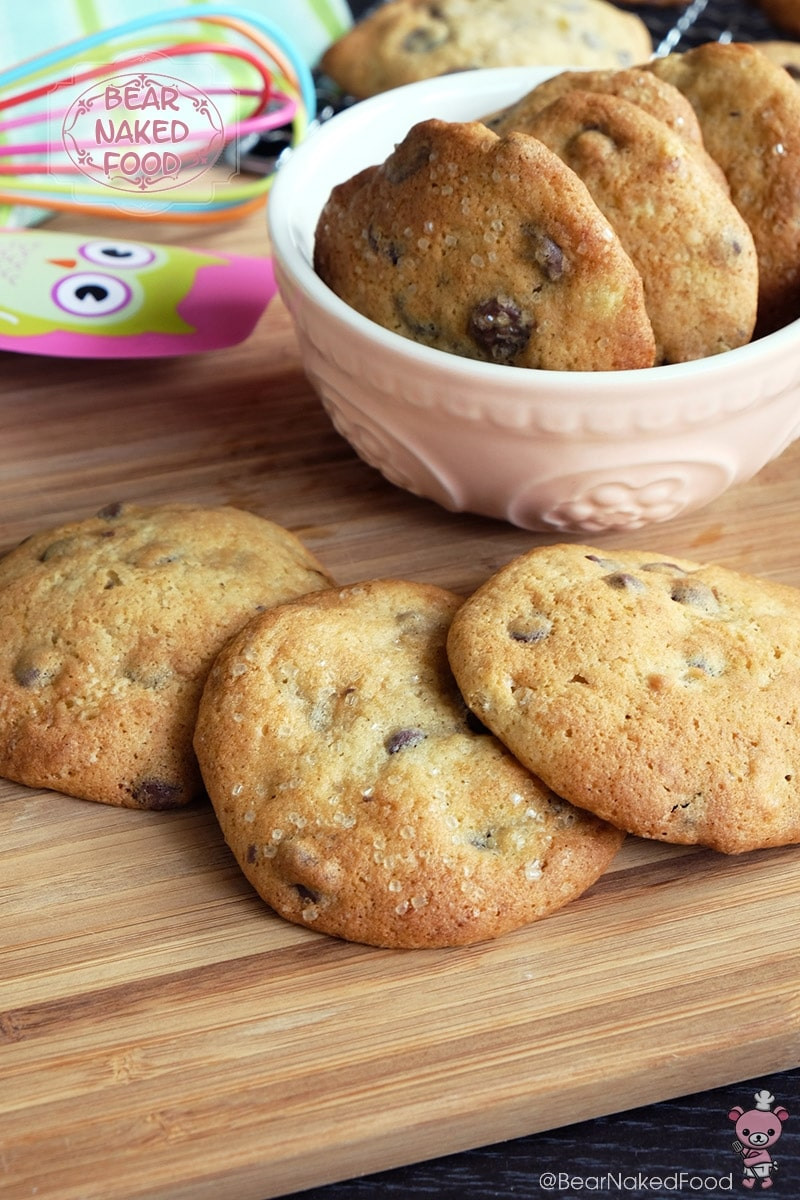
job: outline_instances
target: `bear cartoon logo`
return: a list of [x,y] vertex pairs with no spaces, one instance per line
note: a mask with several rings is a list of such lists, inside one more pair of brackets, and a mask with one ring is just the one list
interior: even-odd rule
[[762,1189],[773,1186],[772,1176],[777,1169],[777,1162],[770,1153],[770,1149],[781,1136],[783,1124],[790,1115],[782,1105],[775,1105],[775,1098],[766,1088],[754,1093],[755,1107],[747,1110],[737,1105],[729,1111],[728,1118],[735,1123],[737,1137],[732,1146],[741,1157],[743,1164],[743,1186],[752,1189],[759,1182]]

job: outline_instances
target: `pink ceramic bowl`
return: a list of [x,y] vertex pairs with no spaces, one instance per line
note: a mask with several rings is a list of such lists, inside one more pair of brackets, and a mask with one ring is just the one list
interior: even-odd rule
[[449,508],[503,519],[521,527],[558,534],[637,528],[706,505],[730,487],[753,476],[800,434],[800,322],[744,347],[708,359],[650,369],[600,373],[540,371],[464,359],[410,341],[366,319],[341,301],[312,271],[313,241],[318,215],[332,187],[368,165],[383,161],[412,125],[431,116],[454,121],[477,118],[516,99],[554,69],[500,68],[444,76],[385,93],[342,112],[308,136],[279,170],[269,201],[269,229],[280,291],[295,323],[305,370],[336,428],[363,458],[395,484]]

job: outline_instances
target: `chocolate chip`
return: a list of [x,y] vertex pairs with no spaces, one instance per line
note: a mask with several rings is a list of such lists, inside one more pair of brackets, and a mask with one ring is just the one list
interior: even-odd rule
[[704,795],[702,791],[697,791],[690,797],[683,801],[678,801],[671,807],[670,812],[673,813],[689,810],[695,805],[702,805],[704,801]]
[[698,608],[709,613],[719,611],[719,602],[712,589],[702,582],[689,579],[675,582],[671,590],[671,597],[675,602]]
[[685,570],[676,564],[668,561],[655,561],[644,564],[639,568],[643,571],[660,573],[671,573],[675,572],[681,574],[686,574]]
[[76,543],[76,539],[72,538],[63,538],[49,544],[42,552],[39,556],[39,561],[44,563],[59,558],[67,556],[74,550]]
[[396,266],[403,252],[397,245],[397,244],[380,231],[376,230],[371,224],[367,231],[367,240],[369,245],[373,252],[389,259]]
[[419,17],[423,20],[428,19],[429,25],[420,24],[408,33],[402,43],[402,49],[407,53],[429,53],[449,40],[452,35],[443,8],[437,3],[430,3],[426,5],[419,5]]
[[40,685],[44,682],[43,673],[37,668],[33,666],[20,664],[16,664],[12,670],[13,677],[19,685],[25,688],[32,688]]
[[519,621],[508,627],[509,636],[515,641],[527,644],[535,644],[545,639],[550,633],[552,629],[552,623],[547,617],[540,613],[534,613],[526,621]]
[[793,79],[800,81],[800,66],[793,63],[784,63],[784,68]]
[[29,689],[43,687],[51,683],[60,670],[60,664],[52,658],[52,653],[46,649],[42,650],[23,649],[16,659],[12,667],[12,675],[15,681],[22,687]]
[[522,310],[514,300],[505,294],[485,300],[474,307],[469,319],[468,331],[473,340],[487,352],[494,361],[507,362],[521,352],[527,345],[534,327],[532,319],[524,316]]
[[645,590],[645,584],[635,576],[621,571],[605,576],[604,580],[609,586],[618,590],[640,592]]
[[523,231],[531,246],[531,256],[540,267],[547,278],[551,281],[561,280],[565,272],[567,264],[563,250],[551,237],[532,226],[524,226]]
[[723,672],[723,667],[719,661],[713,662],[703,654],[697,654],[690,656],[687,660],[687,665],[691,670],[700,671],[705,675],[713,677],[719,677]]
[[428,27],[420,26],[410,31],[403,40],[402,47],[403,51],[410,54],[422,54],[429,53],[441,46],[449,40],[450,34],[447,27]]
[[246,853],[246,861],[250,864],[256,863],[257,857],[257,846],[252,843],[248,845]]
[[613,571],[619,569],[619,564],[613,560],[592,554],[584,556],[587,560],[593,562],[606,570]]
[[383,169],[386,177],[391,184],[399,184],[415,174],[428,164],[431,151],[430,145],[425,142],[420,143],[407,138],[403,143],[399,144],[386,161]]
[[421,730],[417,728],[406,728],[395,732],[386,740],[385,745],[388,754],[393,755],[401,750],[415,746],[425,740],[426,734]]
[[291,886],[293,886],[302,900],[307,902],[316,903],[320,900],[320,894],[300,883],[296,883]]
[[116,519],[122,514],[124,506],[121,502],[112,502],[99,510],[96,515],[100,518],[108,520]]
[[396,294],[393,298],[393,306],[398,319],[402,322],[415,338],[425,341],[434,341],[438,334],[437,326],[432,322],[424,322],[409,314],[405,307],[404,300]]
[[173,809],[181,806],[183,799],[183,786],[157,778],[142,779],[130,790],[133,800],[143,808],[156,811]]
[[165,686],[170,677],[169,668],[162,664],[157,665],[133,659],[125,665],[122,672],[123,676],[131,682],[150,690],[157,690]]

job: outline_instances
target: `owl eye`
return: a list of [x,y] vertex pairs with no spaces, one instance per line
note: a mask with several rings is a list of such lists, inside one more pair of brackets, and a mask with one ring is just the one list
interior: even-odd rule
[[140,244],[110,241],[96,241],[84,244],[79,249],[82,256],[94,264],[127,268],[141,267],[153,262],[156,256],[154,251],[148,247]]
[[102,317],[119,311],[128,305],[132,294],[128,284],[112,276],[101,273],[84,272],[65,276],[52,289],[52,297],[57,306],[70,314],[86,317]]

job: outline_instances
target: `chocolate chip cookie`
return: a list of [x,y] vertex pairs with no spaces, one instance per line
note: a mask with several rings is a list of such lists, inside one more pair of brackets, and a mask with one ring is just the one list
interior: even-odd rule
[[636,835],[675,843],[700,844],[728,854],[800,841],[800,591],[715,566],[638,551],[607,551],[577,544],[537,548],[502,568],[468,600],[453,620],[448,643],[449,660],[468,705],[519,759],[563,797]]
[[361,99],[410,82],[468,68],[567,63],[579,66],[627,66],[650,57],[653,44],[645,23],[636,15],[623,12],[605,0],[392,0],[375,8],[328,48],[318,65],[347,93]]
[[368,168],[333,190],[321,213],[316,232],[314,266],[323,281],[354,309],[400,335],[454,354],[513,366],[565,370],[607,370],[652,366],[656,347],[639,274],[583,183],[552,151],[531,137],[513,133],[501,139],[480,122],[460,123],[431,120],[418,123],[382,165]]
[[755,325],[759,283],[756,251],[749,228],[731,200],[684,141],[662,121],[618,95],[571,90],[528,119],[525,130],[549,147],[582,179],[642,277],[647,311],[656,339],[656,363],[682,362],[714,355],[748,343]]
[[261,609],[303,593],[326,587],[333,582],[309,551],[288,531],[253,514],[234,509],[172,504],[157,507],[111,504],[96,516],[35,535],[0,560],[0,775],[22,783],[112,805],[146,809],[167,809],[184,805],[200,792],[201,782],[191,743],[198,701],[210,663],[226,640]]
[[769,40],[751,43],[754,47],[778,65],[785,69],[790,76],[796,83],[800,81],[800,41]]
[[679,90],[641,66],[621,70],[607,69],[561,71],[537,85],[516,102],[484,118],[484,122],[500,136],[513,131],[530,132],[530,122],[539,112],[557,99],[576,90],[622,97],[664,123],[694,151],[706,168],[727,189],[727,182],[721,168],[706,152],[698,119],[689,101]]
[[266,903],[289,921],[350,940],[391,947],[449,946],[485,940],[544,916],[584,891],[608,865],[623,839],[619,831],[561,801],[528,772],[467,711],[447,665],[444,639],[460,599],[441,588],[398,580],[377,580],[292,601],[254,619],[222,652],[211,671],[200,706],[194,747],[222,830],[243,872]]
[[751,229],[758,254],[760,280],[758,334],[767,333],[800,316],[800,90],[787,72],[752,45],[740,43],[708,43],[686,52],[651,61],[648,68],[684,93],[696,111],[707,150],[725,172],[733,201]]
[[490,128],[500,135],[513,131],[527,132],[529,120],[554,101],[575,90],[619,96],[640,107],[669,126],[689,143],[702,146],[702,132],[691,104],[677,89],[641,66],[621,70],[607,69],[568,70],[560,71],[539,83],[515,102],[484,119]]

